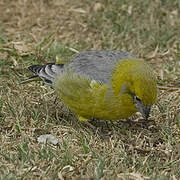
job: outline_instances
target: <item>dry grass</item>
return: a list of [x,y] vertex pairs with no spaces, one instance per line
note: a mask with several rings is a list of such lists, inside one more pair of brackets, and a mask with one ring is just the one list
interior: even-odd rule
[[[180,36],[179,13],[180,5],[179,1],[157,0],[153,1],[143,0],[136,1],[118,0],[84,1],[78,0],[74,1],[56,0],[13,0],[0,0],[0,80],[0,134],[0,179],[107,179],[180,179],[180,173],[180,71],[180,52],[179,44]],[[130,51],[140,57],[146,58],[152,65],[157,73],[159,89],[159,98],[152,111],[150,119],[155,122],[148,126],[143,126],[139,123],[129,124],[125,122],[97,122],[97,132],[84,124],[79,122],[69,110],[57,99],[52,89],[35,82],[24,85],[18,84],[29,75],[27,67],[32,64],[66,60],[71,58],[74,53],[71,48],[78,50],[97,49],[122,49]],[[39,135],[49,133],[59,138],[58,146],[42,145],[37,142]],[[134,118],[138,118],[138,114]]]

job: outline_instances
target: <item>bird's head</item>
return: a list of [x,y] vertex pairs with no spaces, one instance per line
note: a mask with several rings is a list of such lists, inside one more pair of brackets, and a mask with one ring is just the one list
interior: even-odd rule
[[131,101],[134,106],[142,115],[145,119],[148,119],[151,108],[151,106],[155,103],[157,96],[157,91],[156,78],[152,70],[148,64],[144,61],[140,59],[124,59],[119,62],[115,68],[112,75],[112,87],[115,94],[115,95],[122,94],[124,93],[129,95],[130,98],[131,96]]

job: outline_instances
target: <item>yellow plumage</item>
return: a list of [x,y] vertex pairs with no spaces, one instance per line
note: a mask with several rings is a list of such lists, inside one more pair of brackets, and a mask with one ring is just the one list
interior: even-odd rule
[[[121,54],[114,53],[113,55],[106,53],[106,51],[86,51],[90,53],[86,57],[86,53],[79,56],[84,58],[80,64],[81,58],[78,63],[78,55],[72,60],[72,64],[67,65],[63,70],[59,71],[56,69],[56,65],[52,65],[52,70],[54,67],[54,77],[52,72],[48,80],[48,76],[43,76],[41,71],[39,69],[45,68],[47,66],[40,66],[34,70],[36,66],[31,66],[31,70],[46,81],[52,80],[52,86],[55,90],[57,94],[68,107],[79,116],[85,119],[95,118],[98,119],[117,120],[118,119],[127,118],[135,113],[135,112],[140,111],[145,118],[147,119],[149,115],[150,107],[155,102],[157,95],[156,79],[149,65],[143,60],[132,57],[128,54],[128,57],[118,59],[111,64],[110,60],[104,65],[96,64],[106,58],[119,58]],[[91,69],[88,69],[89,67],[98,69],[91,74]],[[94,58],[90,63],[89,57]],[[99,61],[98,57],[99,55],[101,59]],[[101,72],[97,72],[100,68]],[[44,70],[48,75],[47,71]],[[98,54],[102,52],[102,54]]]

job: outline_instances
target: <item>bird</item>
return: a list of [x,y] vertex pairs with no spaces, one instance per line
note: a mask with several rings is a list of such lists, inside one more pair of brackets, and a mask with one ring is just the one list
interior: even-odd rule
[[125,51],[111,50],[87,50],[75,54],[69,62],[60,64],[52,63],[41,65],[33,65],[27,68],[33,72],[36,77],[40,77],[45,83],[53,88],[60,99],[67,106],[76,114],[81,121],[87,121],[91,119],[110,120],[116,120],[125,119],[130,117],[137,112],[140,112],[145,120],[148,120],[152,105],[156,102],[157,96],[157,88],[156,77],[151,66],[144,60],[136,57],[134,54]]

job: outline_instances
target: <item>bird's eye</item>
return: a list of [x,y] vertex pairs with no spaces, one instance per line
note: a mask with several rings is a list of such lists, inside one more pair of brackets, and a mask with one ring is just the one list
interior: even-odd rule
[[141,102],[141,99],[136,96],[134,96],[134,100],[139,101],[137,102]]

